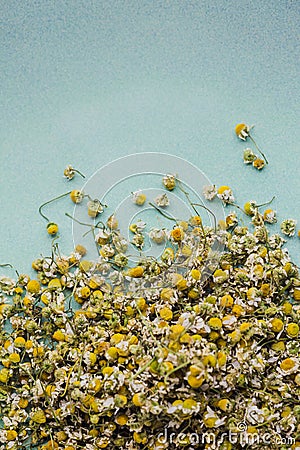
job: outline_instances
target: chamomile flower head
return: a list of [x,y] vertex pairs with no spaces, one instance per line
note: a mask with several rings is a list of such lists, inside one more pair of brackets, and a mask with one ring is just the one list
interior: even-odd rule
[[290,237],[294,235],[295,233],[297,221],[293,219],[286,219],[281,223],[280,228],[283,234],[284,234]]
[[54,236],[58,233],[58,225],[56,223],[52,222],[48,223],[47,227],[47,231],[49,235]]
[[234,201],[234,196],[231,188],[228,186],[223,185],[218,188],[217,193],[218,198],[220,198],[223,202],[225,204],[233,203]]
[[180,227],[177,226],[172,229],[170,233],[170,238],[175,242],[181,242],[183,240],[184,236],[184,230]]
[[205,198],[206,199],[210,201],[211,201],[216,197],[218,192],[216,186],[214,185],[206,185],[208,186],[204,186],[203,190],[203,194]]
[[71,165],[68,165],[64,170],[64,177],[65,177],[69,180],[73,179],[75,175],[75,171]]
[[84,197],[84,192],[75,189],[70,192],[70,197],[73,202],[73,203],[77,204],[81,203]]
[[235,132],[238,138],[245,141],[249,135],[250,129],[250,128],[247,124],[243,123],[238,123],[235,128]]
[[249,164],[253,163],[256,158],[257,160],[257,157],[252,150],[253,149],[247,148],[244,150],[243,159],[245,164]]
[[104,207],[101,202],[97,199],[93,199],[95,200],[90,200],[87,204],[88,211],[88,215],[93,218],[97,217],[100,214],[104,211]]
[[145,229],[147,224],[141,219],[139,219],[136,223],[132,223],[129,227],[129,230],[133,233],[140,233]]
[[277,215],[276,211],[270,208],[269,208],[265,210],[263,216],[265,221],[269,223],[276,223],[277,221]]
[[243,208],[246,214],[250,216],[253,216],[257,210],[257,204],[255,200],[250,200],[252,201],[249,201],[244,204],[244,208]]
[[160,207],[167,207],[170,203],[169,199],[167,195],[168,194],[160,194],[162,195],[158,195],[154,200],[157,206]]
[[176,184],[176,176],[172,174],[168,174],[164,176],[162,182],[163,180],[163,184],[167,190],[171,191],[175,188]]
[[81,172],[74,168],[70,165],[68,165],[64,170],[64,177],[68,179],[68,181],[72,180],[75,176],[77,172],[81,177],[85,178],[85,177]]
[[255,160],[254,158],[252,165],[253,163],[253,167],[257,169],[258,170],[259,170],[263,169],[265,165],[265,161],[264,160],[260,158],[256,158]]
[[145,242],[145,238],[143,234],[139,232],[135,232],[135,233],[132,239],[131,243],[137,247],[137,248],[142,249],[144,246]]
[[149,233],[149,238],[155,242],[155,243],[160,244],[164,242],[167,238],[166,229],[152,228]]
[[141,190],[137,190],[139,191],[132,192],[132,202],[139,206],[145,205],[144,204],[146,200],[146,196]]

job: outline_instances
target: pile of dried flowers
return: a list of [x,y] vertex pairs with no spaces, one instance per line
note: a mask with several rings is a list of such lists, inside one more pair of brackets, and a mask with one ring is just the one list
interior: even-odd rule
[[[176,221],[170,230],[152,229],[150,238],[165,245],[161,258],[154,261],[142,257],[134,267],[130,267],[126,254],[127,242],[119,233],[117,219],[113,214],[106,223],[98,222],[92,229],[99,252],[98,261],[88,261],[84,247],[79,244],[69,256],[61,254],[57,241],[53,242],[51,256],[38,258],[31,264],[37,275],[34,280],[22,273],[16,280],[0,276],[0,408],[3,425],[0,431],[0,449],[36,448],[41,450],[62,449],[136,449],[195,448],[194,437],[210,433],[216,440],[199,441],[196,448],[215,449],[249,448],[239,441],[233,445],[227,433],[234,432],[250,437],[267,433],[272,437],[268,448],[295,449],[300,447],[300,369],[299,364],[300,280],[298,268],[290,259],[281,235],[269,232],[266,223],[276,223],[276,212],[270,209],[260,212],[256,201],[250,201],[241,208],[234,204],[233,190],[227,186],[205,186],[204,196],[211,201],[221,201],[234,209],[217,227],[204,225],[198,212],[187,220]],[[216,239],[223,242],[224,250],[210,277],[203,277],[207,267],[209,253]],[[134,245],[142,249],[143,224],[138,223],[131,226]],[[88,215],[95,218],[105,207],[99,201],[88,198]],[[179,177],[168,175],[162,180],[167,191],[180,188]],[[170,202],[165,194],[155,199],[154,207],[164,214]],[[281,225],[281,230],[290,237],[295,231],[295,222],[291,219]],[[138,191],[132,194],[136,205],[143,205],[147,199],[144,193]],[[75,204],[85,197],[81,191],[67,193]],[[294,443],[279,443],[278,438],[293,435]],[[49,222],[47,228],[49,234],[57,234],[58,226]],[[69,166],[64,174],[70,179],[76,174]],[[251,227],[244,226],[245,217],[251,217]],[[262,449],[263,444],[253,442],[251,448]],[[164,437],[173,433],[172,442]],[[244,212],[242,219],[237,218],[240,210]],[[143,286],[143,296],[136,295]]]

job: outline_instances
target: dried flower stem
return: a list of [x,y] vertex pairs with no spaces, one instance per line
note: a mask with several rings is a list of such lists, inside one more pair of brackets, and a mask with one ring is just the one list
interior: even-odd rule
[[47,216],[45,216],[42,212],[43,207],[55,201],[65,197],[71,193],[73,191],[69,191],[69,192],[62,194],[42,204],[39,208],[39,213],[47,222],[51,222],[50,221]]
[[264,159],[266,163],[267,165],[268,163],[268,161],[264,153],[261,151],[253,137],[252,137],[250,133],[248,134],[250,135],[248,135],[250,139],[253,143],[258,151]]

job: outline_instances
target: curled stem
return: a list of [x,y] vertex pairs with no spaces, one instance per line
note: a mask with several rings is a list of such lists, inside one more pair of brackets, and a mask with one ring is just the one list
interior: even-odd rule
[[73,167],[73,171],[77,173],[83,178],[85,178],[85,175],[83,174],[78,170],[74,168]]
[[192,203],[192,205],[198,206],[203,208],[204,209],[212,215],[214,220],[214,226],[216,232],[217,229],[217,222],[215,214],[208,208],[205,206],[201,204],[196,203]]
[[257,205],[255,206],[260,207],[268,205],[272,203],[276,197],[274,195],[271,200],[262,204]]
[[39,208],[39,213],[47,222],[51,222],[50,221],[47,216],[45,216],[42,212],[42,208],[47,205],[66,196],[71,194],[70,193],[73,191],[69,191],[69,192],[62,194],[42,204]]
[[[207,211],[212,215],[214,219],[214,223],[215,231],[217,230],[217,221],[216,217],[212,211],[208,208],[200,203],[194,203],[191,201],[189,192],[186,191],[182,186],[182,182],[178,179],[177,178],[179,190],[180,188],[181,192],[183,192],[186,197],[187,200],[193,209],[193,210],[197,216],[201,216],[200,215],[195,207],[195,206],[199,206]],[[202,230],[203,236],[204,234],[205,244],[206,242],[206,236],[204,228],[202,223],[202,221],[200,226]]]
[[6,264],[0,264],[0,267],[8,267],[12,269],[16,272],[16,273],[19,278],[19,273],[15,267],[9,263],[4,263]]

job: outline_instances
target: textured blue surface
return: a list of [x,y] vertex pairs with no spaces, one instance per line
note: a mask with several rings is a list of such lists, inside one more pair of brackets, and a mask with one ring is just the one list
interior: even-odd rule
[[[50,241],[44,231],[44,223],[37,213],[38,206],[44,201],[69,189],[70,185],[60,176],[68,162],[90,175],[99,167],[118,157],[131,153],[149,151],[172,153],[187,159],[202,169],[214,183],[231,185],[240,204],[255,197],[260,203],[276,195],[275,207],[281,219],[294,216],[300,223],[299,204],[299,182],[300,157],[298,133],[299,127],[299,3],[295,1],[155,1],[37,1],[1,1],[0,72],[1,117],[0,126],[0,235],[0,261],[13,263],[22,272],[27,272],[31,261],[41,253],[49,254]],[[242,154],[245,145],[234,136],[234,125],[241,121],[256,125],[254,135],[270,159],[270,165],[262,173],[243,165]],[[62,216],[67,208],[63,201],[51,208],[53,220],[59,221],[65,253],[71,249],[71,223]],[[300,243],[296,237],[289,241],[289,247],[298,264]],[[71,186],[82,186],[79,178]]]

